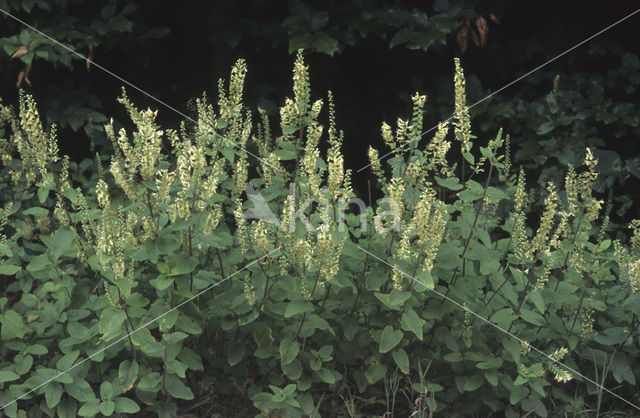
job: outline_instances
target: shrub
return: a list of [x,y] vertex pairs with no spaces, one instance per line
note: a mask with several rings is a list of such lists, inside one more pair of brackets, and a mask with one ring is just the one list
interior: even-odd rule
[[[456,60],[456,111],[453,127],[443,122],[428,145],[419,147],[425,96],[414,95],[412,118],[398,121],[396,130],[383,123],[382,135],[394,155],[383,165],[376,150],[368,151],[377,183],[387,197],[374,207],[356,200],[339,150],[345,138],[336,126],[329,92],[328,150],[323,158],[318,148],[325,128],[318,120],[324,101],[311,99],[309,74],[300,51],[293,70],[293,98],[285,100],[277,137],[263,111],[255,130],[242,102],[246,68],[242,59],[233,67],[227,90],[220,81],[217,113],[205,96],[197,102],[198,122],[163,131],[155,123],[156,112],[136,109],[124,91],[120,98],[135,126],[133,134],[104,127],[114,149],[107,172],[102,155],[79,164],[58,157],[54,127],[47,133],[42,126],[32,97],[21,94],[19,114],[4,106],[0,113],[5,130],[1,145],[3,200],[0,272],[5,290],[1,300],[0,399],[8,416],[89,416],[153,412],[166,417],[185,411],[293,416],[338,413],[340,397],[365,412],[482,414],[503,410],[507,416],[578,412],[577,401],[599,405],[605,395],[612,408],[630,408],[603,388],[615,382],[631,384],[618,391],[621,398],[638,399],[636,390],[640,222],[634,222],[630,249],[605,237],[607,217],[597,223],[602,202],[592,195],[596,161],[587,147],[582,172],[570,166],[562,193],[554,183],[547,183],[544,210],[535,226],[526,221],[531,202],[522,168],[514,174],[501,130],[474,154],[462,69]],[[460,167],[449,164],[450,129],[463,157]],[[597,386],[583,378],[598,375]],[[360,202],[361,213],[346,208]]]

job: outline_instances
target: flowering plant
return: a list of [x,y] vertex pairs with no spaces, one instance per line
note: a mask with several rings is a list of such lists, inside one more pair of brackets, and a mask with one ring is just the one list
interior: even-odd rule
[[[264,110],[256,127],[242,103],[246,67],[242,59],[233,67],[227,90],[220,81],[217,112],[205,96],[197,101],[198,123],[181,125],[179,131],[157,127],[154,110],[137,110],[124,91],[120,99],[135,125],[135,132],[104,127],[114,149],[107,171],[103,155],[77,164],[57,155],[55,128],[45,132],[32,97],[22,93],[18,116],[7,106],[0,107],[2,178],[0,269],[5,290],[0,300],[0,400],[6,415],[107,416],[152,411],[164,416],[197,407],[237,414],[239,405],[253,406],[264,415],[331,414],[335,404],[323,405],[326,396],[333,401],[348,393],[387,399],[386,411],[399,413],[504,411],[507,417],[532,412],[544,417],[561,403],[568,412],[573,394],[608,396],[615,402],[634,398],[638,353],[640,221],[632,223],[631,249],[606,237],[607,215],[597,227],[602,202],[592,195],[596,161],[588,148],[580,175],[570,166],[563,190],[549,182],[537,227],[529,226],[531,198],[522,169],[512,174],[508,140],[501,131],[475,154],[461,65],[455,60],[455,110],[452,142],[447,139],[452,126],[441,122],[432,140],[421,148],[423,95],[413,95],[413,117],[398,120],[396,130],[384,122],[381,132],[393,155],[384,166],[376,149],[369,149],[372,171],[385,196],[374,208],[356,197],[340,149],[345,136],[337,127],[329,92],[328,152],[323,157],[319,147],[325,128],[318,120],[325,101],[311,99],[308,67],[299,51],[293,70],[294,97],[284,102],[277,136]],[[593,362],[612,373],[592,384]],[[604,387],[614,381],[624,385],[617,395]],[[446,156],[450,150],[460,150],[460,166]],[[406,387],[404,407],[396,390]],[[360,405],[376,414],[380,407]],[[348,209],[355,202],[360,213]]]

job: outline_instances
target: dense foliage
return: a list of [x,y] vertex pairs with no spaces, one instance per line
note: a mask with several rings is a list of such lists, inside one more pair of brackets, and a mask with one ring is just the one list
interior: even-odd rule
[[[137,109],[124,91],[120,99],[135,126],[135,132],[104,127],[115,153],[79,163],[58,156],[55,127],[44,129],[32,96],[22,93],[18,112],[2,106],[2,241],[0,245],[3,294],[0,300],[0,399],[8,416],[89,416],[154,412],[165,417],[189,411],[227,415],[287,416],[367,413],[428,416],[433,413],[487,416],[492,411],[503,411],[507,416],[580,414],[592,409],[634,411],[633,407],[579,376],[584,375],[637,405],[640,223],[632,222],[630,244],[609,237],[603,202],[593,195],[597,161],[589,147],[581,153],[582,167],[570,165],[561,183],[547,182],[544,192],[531,193],[523,169],[513,170],[508,137],[498,130],[489,139],[472,136],[461,65],[455,60],[455,119],[441,124],[429,142],[420,141],[426,97],[415,93],[411,118],[398,120],[396,130],[384,122],[381,136],[394,155],[383,162],[374,148],[369,151],[374,176],[386,199],[353,211],[354,194],[341,151],[345,138],[336,125],[332,96],[312,101],[307,67],[300,51],[293,69],[293,97],[285,100],[276,129],[264,110],[255,124],[242,103],[247,65],[240,59],[232,70],[227,89],[221,80],[216,108],[204,97],[197,101],[198,122],[163,131],[156,123],[156,111]],[[541,214],[532,217],[533,198],[543,194]],[[517,340],[474,316],[472,311],[522,340]],[[326,105],[329,116],[326,128],[317,119]],[[324,155],[319,150],[323,136],[329,148]]]

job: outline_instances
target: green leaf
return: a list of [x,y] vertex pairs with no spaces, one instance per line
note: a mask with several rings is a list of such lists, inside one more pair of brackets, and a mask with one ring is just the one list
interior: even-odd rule
[[72,114],[68,119],[69,125],[76,133],[85,123],[85,115],[77,114]]
[[97,415],[100,411],[100,405],[101,403],[99,399],[93,398],[84,404],[78,411],[78,415],[83,416],[93,416]]
[[245,349],[246,345],[243,343],[238,342],[234,342],[229,346],[228,357],[228,362],[230,366],[234,366],[241,361],[245,353]]
[[300,400],[302,410],[306,415],[313,416],[313,413],[315,410],[313,397],[309,393],[305,393],[302,397],[301,402]]
[[297,155],[294,151],[281,150],[277,150],[273,152],[276,155],[283,161],[293,160],[295,159]]
[[139,412],[140,408],[136,402],[129,398],[123,397],[118,397],[114,400],[115,406],[115,412],[118,413],[130,413],[130,414]]
[[50,236],[41,238],[47,247],[51,252],[55,259],[61,256],[66,249],[72,247],[73,241],[76,236],[76,234],[74,230],[68,227],[60,227],[55,233]]
[[171,374],[166,377],[164,386],[169,394],[170,395],[176,398],[188,400],[194,399],[194,396],[190,388],[188,387],[182,382],[179,379],[176,375]]
[[374,363],[369,366],[365,372],[365,378],[368,384],[371,385],[375,384],[385,376],[387,372],[387,368],[385,364]]
[[387,281],[387,277],[384,273],[381,268],[374,268],[370,273],[366,275],[366,286],[367,290],[377,290]]
[[334,38],[327,35],[323,33],[318,33],[314,38],[312,46],[318,52],[324,53],[328,55],[333,56],[335,52],[339,49],[339,45],[338,41]]
[[286,141],[278,141],[277,144],[281,149],[288,151],[296,152],[296,146],[294,143]]
[[611,241],[612,240],[608,239],[603,241],[599,244],[597,251],[600,252],[602,252],[606,250],[610,247],[611,243]]
[[601,332],[596,335],[595,340],[599,343],[605,345],[615,345],[619,344],[627,339],[627,335],[625,333],[624,328],[620,327],[614,327],[610,328],[607,328]]
[[473,155],[469,152],[465,152],[464,154],[463,152],[463,156],[466,161],[473,165],[475,163],[475,159]]
[[522,319],[534,325],[541,326],[545,325],[546,321],[545,321],[544,317],[539,314],[532,311],[526,309],[522,309],[520,316]]
[[19,354],[14,357],[15,368],[16,372],[20,375],[27,373],[31,368],[33,364],[33,356],[26,354]]
[[485,158],[490,160],[491,159],[495,156],[490,148],[480,146],[479,149],[481,153]]
[[539,292],[535,291],[528,294],[527,298],[531,301],[541,314],[545,314],[545,307],[543,299]]
[[542,363],[538,362],[527,368],[522,364],[519,365],[519,372],[523,377],[528,378],[534,378],[538,376],[542,371],[543,367]]
[[123,393],[126,392],[132,388],[138,376],[139,364],[135,360],[129,363],[129,360],[125,360],[120,363],[118,371],[118,379],[120,387]]
[[547,394],[545,393],[544,386],[549,384],[544,379],[538,378],[539,379],[534,379],[529,381],[528,383],[530,388],[532,389],[542,397],[547,397]]
[[413,332],[420,341],[424,340],[423,339],[423,326],[425,322],[421,319],[413,309],[410,309],[403,313],[401,321],[401,326],[403,330]]
[[553,121],[550,120],[545,122],[540,125],[539,126],[537,130],[537,135],[545,135],[550,132],[555,128]]
[[61,357],[56,364],[56,368],[60,370],[66,370],[73,366],[74,363],[78,357],[80,352],[79,350],[74,350]]
[[521,347],[519,343],[515,340],[510,338],[505,338],[503,341],[503,345],[507,351],[511,354],[511,356],[515,363],[519,363],[520,362],[521,354]]
[[409,361],[408,356],[404,349],[399,348],[392,351],[392,356],[395,362],[403,373],[407,375],[409,374]]
[[74,379],[72,383],[65,384],[66,392],[80,402],[87,402],[93,399],[95,399],[95,395],[91,387],[87,381],[78,377],[74,377]]
[[515,380],[514,382],[514,386],[521,386],[528,382],[528,378],[521,375],[518,375]]
[[183,332],[178,331],[168,334],[164,334],[163,336],[163,340],[169,345],[177,343],[187,338],[189,335]]
[[322,361],[318,360],[319,359],[311,358],[309,364],[310,368],[314,371],[318,371],[322,366]]
[[55,408],[59,404],[61,397],[63,393],[63,389],[61,384],[55,382],[51,382],[44,387],[45,395],[45,400],[48,408]]
[[142,328],[131,334],[131,340],[135,346],[140,347],[143,352],[148,355],[154,357],[163,357],[164,345],[156,341],[155,337],[152,336],[148,328]]
[[152,254],[161,255],[169,255],[174,253],[180,246],[180,241],[178,237],[169,233],[169,231],[163,230],[158,236],[155,240],[147,240],[145,243],[145,248],[150,257]]
[[625,380],[635,387],[636,381],[633,370],[631,366],[632,363],[628,357],[621,353],[617,354],[612,361],[611,369],[614,377],[618,383],[622,383]]
[[39,187],[37,193],[38,199],[40,203],[40,204],[44,204],[48,196],[49,192],[49,190],[43,187]]
[[327,331],[331,334],[335,336],[335,331],[331,327],[329,323],[324,319],[316,314],[311,314],[307,316],[307,322],[308,326],[313,327],[311,328]]
[[28,346],[26,350],[25,351],[30,354],[37,355],[43,355],[48,353],[48,351],[47,347],[41,344],[34,344],[29,346]]
[[223,118],[219,118],[216,123],[216,128],[219,129],[223,129],[228,126],[228,122],[227,120]]
[[288,303],[288,304],[284,313],[284,318],[289,318],[295,316],[304,312],[309,312],[313,310],[313,305],[309,302],[303,299],[297,299]]
[[115,409],[115,404],[113,401],[109,400],[110,401],[103,401],[100,406],[100,410],[103,415],[107,416],[111,416],[113,413]]
[[160,291],[164,290],[170,287],[174,282],[174,278],[170,277],[167,277],[167,276],[163,274],[159,274],[156,278],[149,281],[150,284],[156,289]]
[[195,257],[189,257],[181,255],[176,254],[172,254],[167,257],[167,261],[171,268],[168,274],[170,276],[175,276],[179,275],[188,274],[192,272],[196,269],[198,263]]
[[320,357],[325,361],[330,361],[332,358],[333,346],[329,345],[323,345],[317,352]]
[[417,284],[414,280],[415,286],[415,290],[419,292],[423,292],[427,289],[434,289],[434,281],[429,270],[424,269],[418,272],[415,277]]
[[465,201],[474,201],[480,199],[482,196],[482,194],[469,190],[464,190],[460,192],[459,191],[458,196],[459,198]]
[[[77,202],[77,191],[69,187],[67,188],[61,192],[62,195],[66,197],[74,204]],[[46,210],[46,214],[48,215],[49,211],[48,209],[44,209]]]
[[202,362],[200,356],[191,349],[187,347],[183,347],[179,355],[178,354],[178,359],[184,363],[187,364],[190,369],[200,371],[204,370]]
[[495,357],[489,360],[479,362],[476,364],[476,368],[484,370],[489,369],[495,369],[499,368],[502,364],[503,362],[501,358],[495,358]]
[[491,240],[489,235],[486,230],[482,229],[476,229],[475,232],[478,237],[483,244],[490,249],[491,245]]
[[462,361],[463,359],[462,355],[458,352],[451,352],[453,353],[449,353],[443,357],[444,360],[450,363],[456,363]]
[[165,366],[167,373],[172,373],[177,375],[181,378],[186,378],[186,372],[188,365],[179,361],[175,359],[169,359],[165,361]]
[[137,388],[142,391],[152,392],[157,391],[156,387],[159,386],[162,380],[162,376],[157,372],[153,372],[143,376],[138,383]]
[[175,326],[177,329],[185,332],[192,335],[198,335],[203,332],[202,328],[193,320],[187,316],[183,314],[181,314],[176,321]]
[[509,326],[515,317],[513,310],[510,308],[504,308],[496,312],[491,316],[490,321],[494,323],[499,326],[504,328]]
[[493,386],[495,387],[498,385],[499,379],[499,375],[496,371],[492,370],[487,370],[484,375],[486,380]]
[[346,240],[344,244],[342,253],[347,256],[353,258],[357,260],[364,261],[367,255],[361,250],[350,240]]
[[487,191],[487,195],[491,198],[491,200],[497,203],[501,200],[509,200],[511,197],[501,189],[497,188],[490,186],[492,187],[488,187]]
[[407,43],[411,43],[417,38],[417,34],[416,30],[411,27],[406,27],[401,29],[393,36],[389,42],[389,48],[393,48],[396,46],[401,45]]
[[399,344],[403,337],[403,332],[400,330],[394,330],[392,326],[388,325],[383,329],[380,339],[379,350],[380,353],[384,353],[388,352],[394,348],[395,346]]
[[74,283],[71,295],[71,304],[68,306],[72,309],[79,309],[85,306],[89,299],[89,296],[93,287],[92,283],[87,280],[79,280]]
[[235,150],[232,148],[226,147],[223,147],[219,148],[220,151],[227,160],[232,164],[234,164],[235,156]]
[[292,380],[298,380],[301,376],[303,370],[300,362],[297,358],[296,360],[286,365],[281,366],[282,368],[283,374],[287,377]]
[[411,297],[411,292],[401,291],[394,289],[389,294],[385,294],[376,292],[375,294],[376,298],[382,302],[386,306],[393,309],[400,309],[402,303],[403,303]]
[[16,273],[22,269],[20,266],[18,266],[10,264],[6,264],[2,263],[4,264],[0,264],[0,275],[11,276],[15,276]]
[[101,383],[100,388],[100,396],[102,400],[110,400],[113,396],[113,392],[114,394],[113,388],[110,382],[105,381]]
[[290,125],[282,127],[282,131],[284,135],[290,135],[298,131],[299,127],[295,125]]
[[322,368],[316,372],[315,373],[320,379],[323,382],[328,384],[332,384],[336,382],[337,380],[336,376],[328,369],[326,368]]
[[10,248],[6,243],[2,242],[0,242],[0,254],[2,254],[8,257],[12,257],[13,255],[13,254]]
[[279,349],[281,360],[282,365],[285,365],[293,361],[297,356],[300,351],[300,344],[296,341],[292,341],[291,339],[285,338],[280,343]]
[[99,327],[100,334],[103,334],[103,340],[108,341],[118,336],[121,332],[123,323],[126,319],[126,315],[124,311],[111,307],[109,307],[103,311],[100,318]]
[[529,391],[525,386],[520,385],[516,386],[515,386],[511,389],[509,401],[512,405],[514,405],[518,403],[527,395],[528,395]]
[[482,384],[484,379],[483,380],[483,375],[474,375],[469,378],[467,378],[463,386],[464,390],[469,392],[474,391],[479,388]]
[[310,27],[312,31],[316,31],[324,27],[328,23],[329,19],[329,15],[327,11],[323,11],[315,13],[314,13],[311,19],[310,23]]
[[0,322],[2,325],[0,332],[0,335],[3,340],[22,339],[24,336],[27,330],[21,315],[16,312],[12,310],[7,310],[4,314],[0,315]]
[[436,176],[435,175],[435,180],[439,185],[448,189],[456,191],[462,189],[463,185],[459,183],[459,182],[458,178],[454,177],[443,179]]
[[49,254],[44,253],[36,256],[32,258],[28,265],[27,264],[26,270],[30,272],[35,272],[47,269],[51,269],[52,265],[51,261],[49,258]]
[[61,399],[58,406],[56,410],[57,413],[60,418],[75,418],[77,415],[77,403],[75,400],[67,397]]
[[0,383],[3,383],[19,379],[19,375],[11,371],[6,370],[4,371],[0,371]]

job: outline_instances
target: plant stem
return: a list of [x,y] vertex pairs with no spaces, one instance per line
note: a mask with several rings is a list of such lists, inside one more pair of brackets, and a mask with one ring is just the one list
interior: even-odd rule
[[[461,255],[463,265],[462,274],[463,276],[465,273],[465,256],[469,246],[475,227],[477,223],[484,200],[488,189],[488,185],[490,181],[492,175],[493,165],[491,165],[487,178],[484,189],[483,194],[477,207],[475,215],[474,222],[469,233],[469,236],[467,237],[463,251]],[[455,283],[459,269],[460,268],[456,267],[453,278],[449,284],[445,293],[445,297],[448,296],[450,289]],[[445,302],[445,298],[441,299],[441,304]]]
[[568,337],[570,337],[571,336],[582,306],[586,292],[586,285],[585,285],[582,292],[577,310],[575,315],[571,326],[568,333]]

